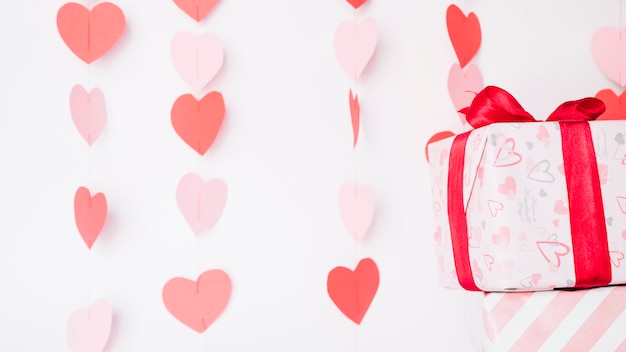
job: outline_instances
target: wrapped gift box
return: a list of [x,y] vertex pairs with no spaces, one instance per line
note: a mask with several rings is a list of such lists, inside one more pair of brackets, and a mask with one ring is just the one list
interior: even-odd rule
[[[573,129],[559,121],[548,122],[492,123],[463,134],[432,143],[428,147],[431,172],[436,244],[440,284],[445,287],[492,291],[532,291],[571,287],[589,287],[626,283],[626,266],[623,259],[626,248],[626,121],[599,121],[581,122]],[[588,186],[602,191],[590,196]],[[587,128],[587,139],[581,131],[579,127]],[[605,278],[596,281],[595,273]],[[463,231],[452,230],[460,227],[466,227]],[[596,180],[588,176],[595,173]]]
[[485,293],[483,308],[483,351],[491,351],[527,352],[532,351],[622,351],[626,351],[626,286],[612,286],[582,290],[559,290],[543,292]]

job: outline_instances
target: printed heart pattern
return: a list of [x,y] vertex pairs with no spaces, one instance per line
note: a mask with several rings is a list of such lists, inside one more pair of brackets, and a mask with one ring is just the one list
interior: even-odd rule
[[547,262],[556,266],[556,267],[560,267],[561,263],[561,257],[562,257],[570,253],[570,248],[565,244],[560,242],[554,241],[537,241],[536,245],[544,258]]
[[510,229],[507,227],[503,226],[499,228],[498,233],[493,234],[492,237],[492,242],[496,245],[500,245],[504,247],[508,246],[510,243]]
[[[498,214],[500,211],[504,209],[504,204],[498,201],[492,200],[488,200],[488,206],[490,214],[495,218]],[[500,185],[499,184],[499,189],[500,187],[504,185]],[[514,184],[513,187],[515,187]],[[507,192],[509,191],[504,191]]]
[[124,15],[121,9],[115,5],[109,2],[104,2],[97,5],[91,10],[78,3],[70,2],[62,6],[57,13],[57,29],[62,39],[69,48],[75,55],[88,64],[92,63],[111,49],[118,41],[124,32],[126,24]]
[[75,194],[74,203],[75,220],[78,231],[89,249],[91,249],[94,243],[99,236],[104,226],[107,215],[107,203],[106,198],[103,193],[98,193],[91,197],[90,190],[85,187],[79,187]]
[[353,131],[353,149],[356,145],[358,140],[360,123],[360,106],[358,98],[358,94],[353,96],[352,90],[350,90],[349,95],[349,104],[350,110],[351,120]]
[[221,93],[214,91],[205,95],[199,102],[192,94],[186,94],[179,97],[173,105],[171,112],[171,120],[175,131],[191,148],[197,151],[200,155],[204,155],[214,142],[223,122],[225,114],[225,107],[223,98]]
[[189,86],[196,91],[200,91],[212,80],[222,67],[224,54],[222,44],[220,38],[216,35],[212,33],[205,33],[198,36],[188,32],[180,32],[174,36],[171,45],[171,54],[174,65],[178,73]]
[[540,182],[547,183],[551,183],[555,181],[555,177],[550,171],[550,161],[546,159],[541,161],[533,166],[528,174],[528,179]]
[[196,282],[185,278],[177,277],[170,280],[164,285],[162,292],[162,297],[165,307],[174,317],[187,326],[199,333],[202,333],[215,322],[215,321],[224,311],[231,297],[232,286],[230,278],[223,270],[216,269],[206,271],[199,276]]
[[626,26],[620,31],[611,27],[603,27],[596,32],[593,36],[591,46],[592,56],[599,69],[610,79],[622,87],[626,87],[626,38]]
[[99,299],[88,310],[76,310],[70,317],[67,324],[67,342],[69,347],[72,352],[99,352],[103,351],[109,339],[112,323],[112,311],[107,301],[103,299]]
[[447,8],[446,19],[448,34],[457,57],[461,68],[465,67],[478,51],[481,43],[481,30],[479,21],[476,15],[472,11],[466,16],[457,5],[451,5]]
[[568,214],[569,211],[565,204],[566,203],[562,200],[557,200],[555,203],[555,204],[553,209],[555,213],[562,215],[564,215]]
[[225,206],[227,195],[227,187],[224,181],[217,179],[213,179],[204,183],[201,177],[193,173],[188,173],[180,179],[176,193],[177,203],[183,215],[196,236],[200,235],[204,231],[212,227],[218,220]]
[[347,2],[351,5],[356,9],[357,9],[364,4],[367,0],[347,0]]
[[75,85],[72,89],[70,96],[70,110],[73,122],[79,132],[90,147],[100,135],[104,127],[106,120],[106,108],[103,94],[100,89],[95,88],[88,92],[80,85]]
[[610,258],[611,262],[614,267],[618,268],[621,266],[621,262],[624,260],[625,256],[623,252],[619,251],[610,251]]
[[193,19],[199,22],[206,17],[209,12],[213,9],[218,2],[218,0],[174,0],[174,3],[182,10]]
[[370,60],[376,48],[378,37],[378,29],[376,21],[371,18],[358,23],[350,20],[342,22],[336,30],[334,37],[334,48],[337,59],[341,66],[353,80],[357,80],[360,76]]
[[368,230],[372,222],[375,207],[373,191],[369,185],[363,185],[356,187],[349,183],[345,183],[340,186],[339,193],[339,204],[341,216],[345,226],[348,231],[353,237],[357,241],[361,240]]
[[626,197],[622,196],[617,196],[616,199],[621,212],[624,214],[626,214]]
[[456,134],[450,131],[442,131],[437,133],[436,133],[432,136],[429,139],[426,144],[425,153],[427,161],[428,162],[430,162],[429,157],[428,146],[432,143],[454,136]]
[[498,192],[504,195],[507,195],[511,196],[515,195],[516,191],[516,183],[515,178],[508,176],[507,176],[504,183],[498,185]]
[[492,271],[493,265],[495,261],[494,257],[490,255],[486,254],[484,256],[483,254],[483,259],[488,270],[488,271]]
[[354,271],[340,266],[333,269],[329,272],[327,282],[327,290],[331,299],[343,314],[358,325],[359,325],[367,312],[377,292],[379,284],[379,271],[375,262],[370,258],[365,258],[360,261]]
[[498,167],[506,167],[515,165],[520,163],[522,159],[521,155],[515,151],[516,144],[514,139],[508,137],[504,143],[498,150],[496,155],[496,159],[493,164],[493,166]]
[[595,98],[602,100],[604,103],[606,108],[605,112],[598,117],[597,120],[622,120],[626,119],[626,95],[624,91],[618,96],[613,90],[609,89],[605,89],[600,91],[596,94]]
[[449,71],[448,80],[448,91],[453,104],[463,125],[467,124],[465,114],[458,112],[464,108],[469,107],[477,93],[481,91],[484,87],[483,78],[479,70],[475,65],[471,64],[464,70],[460,65],[455,63],[452,66]]

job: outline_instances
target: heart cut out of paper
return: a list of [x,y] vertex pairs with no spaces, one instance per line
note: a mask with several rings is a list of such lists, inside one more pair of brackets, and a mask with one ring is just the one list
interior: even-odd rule
[[171,53],[174,65],[178,73],[189,86],[196,91],[203,89],[215,76],[221,68],[223,63],[223,49],[221,41],[218,36],[212,33],[207,33],[197,36],[188,32],[180,32],[174,36],[171,45]]
[[70,316],[67,326],[67,342],[69,347],[72,352],[99,352],[103,351],[109,339],[112,323],[112,311],[107,301],[103,299],[99,299],[87,310],[77,310]]
[[360,123],[360,106],[358,98],[358,94],[353,96],[352,90],[350,90],[349,95],[349,104],[350,108],[351,120],[353,131],[353,149],[356,145],[358,140]]
[[225,107],[223,98],[220,92],[213,91],[207,94],[199,101],[192,94],[186,94],[179,97],[174,103],[171,112],[171,120],[175,131],[182,139],[187,144],[201,155],[204,155],[212,145],[215,140],[223,122],[225,114]]
[[348,74],[352,79],[357,80],[360,76],[374,53],[377,44],[378,36],[378,30],[376,21],[371,18],[358,23],[350,20],[342,22],[336,30],[334,37],[334,48],[337,59],[341,66]]
[[182,10],[192,18],[198,22],[205,18],[208,13],[214,8],[218,1],[219,0],[174,0],[174,3]]
[[187,326],[200,333],[204,332],[222,313],[225,309],[231,296],[232,286],[229,276],[223,271],[219,269],[207,270],[199,276],[196,282],[188,279],[179,277],[169,280],[165,285],[162,291],[162,296],[165,307],[174,317]]
[[345,183],[340,186],[339,195],[339,206],[342,219],[346,228],[355,240],[359,241],[366,233],[371,225],[374,214],[374,193],[369,185],[362,185],[356,189],[351,183]]
[[457,57],[461,68],[465,67],[477,53],[481,43],[481,30],[479,21],[476,15],[472,11],[466,16],[458,6],[451,5],[447,8],[446,19],[448,34]]
[[183,215],[196,236],[200,235],[204,231],[212,227],[218,220],[224,208],[227,197],[227,187],[223,180],[215,179],[204,182],[201,177],[193,173],[188,173],[179,181],[176,193],[177,203]]
[[126,26],[124,14],[120,8],[109,2],[104,2],[97,5],[91,10],[78,3],[70,2],[62,6],[57,13],[57,28],[60,35],[63,40],[69,48],[75,55],[88,64],[98,59],[112,48],[123,34]]
[[348,3],[356,9],[357,9],[364,4],[367,0],[347,0]]
[[333,269],[329,272],[327,283],[327,290],[330,297],[335,304],[343,314],[358,325],[359,325],[367,312],[377,292],[379,284],[379,272],[376,263],[370,258],[365,258],[360,261],[354,271],[340,266]]
[[464,126],[468,123],[464,114],[463,114],[458,111],[470,106],[477,93],[483,90],[483,78],[477,66],[470,64],[463,70],[460,65],[455,63],[450,69],[448,79],[448,91],[454,106],[461,121]]
[[618,96],[613,90],[609,89],[605,89],[598,92],[595,96],[595,98],[600,99],[604,103],[606,108],[605,112],[598,117],[597,120],[626,120],[626,95],[624,91]]
[[106,107],[103,94],[100,89],[95,88],[88,92],[80,85],[75,85],[72,90],[70,96],[70,109],[73,122],[79,132],[90,147],[100,135],[103,129],[106,121]]
[[594,33],[592,38],[591,49],[593,59],[601,71],[610,79],[622,87],[626,87],[626,26],[620,31],[611,27],[603,27]]
[[91,249],[94,243],[99,236],[104,226],[107,215],[107,203],[106,198],[103,193],[98,193],[91,197],[90,190],[85,187],[79,187],[75,194],[74,203],[75,220],[78,231],[89,249]]

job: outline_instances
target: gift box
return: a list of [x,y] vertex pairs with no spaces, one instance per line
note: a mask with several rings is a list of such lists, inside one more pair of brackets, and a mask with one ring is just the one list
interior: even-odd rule
[[558,288],[586,288],[626,283],[624,256],[626,246],[626,121],[592,121],[605,110],[602,101],[588,98],[562,104],[546,121],[535,121],[508,92],[496,87],[488,87],[477,95],[470,108],[464,109],[469,123],[476,129],[428,145],[428,153],[431,172],[436,246],[440,284],[445,287],[489,291],[534,291]]
[[527,351],[626,351],[626,286],[612,286],[599,288],[578,290],[559,290],[539,292],[485,293],[483,308],[483,351]]

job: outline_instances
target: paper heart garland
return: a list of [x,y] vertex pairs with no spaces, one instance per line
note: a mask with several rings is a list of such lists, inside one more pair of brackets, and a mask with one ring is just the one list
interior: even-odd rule
[[356,145],[358,140],[360,123],[360,106],[357,94],[353,96],[352,90],[350,90],[349,95],[349,102],[351,118],[352,125],[353,131],[353,149]]
[[367,312],[376,294],[379,284],[379,272],[376,264],[371,258],[366,258],[361,260],[354,271],[344,267],[339,266],[330,271],[327,280],[327,290],[330,297],[335,304],[344,315],[354,322],[359,325]]
[[100,234],[105,223],[107,215],[107,202],[104,194],[98,193],[93,196],[90,195],[90,191],[85,187],[79,187],[75,194],[74,203],[75,220],[78,231],[90,250]]
[[67,342],[69,347],[72,352],[99,352],[103,351],[108,341],[110,334],[112,322],[112,311],[107,301],[103,299],[98,299],[89,310],[78,310],[71,315],[68,321],[67,328]]
[[454,106],[463,125],[467,125],[467,122],[464,114],[457,112],[462,109],[470,106],[477,93],[483,90],[483,78],[478,68],[472,64],[468,65],[464,71],[459,64],[454,63],[450,69],[448,79],[448,91]]
[[192,94],[186,94],[179,97],[173,105],[171,112],[171,118],[172,124],[177,134],[192,148],[197,151],[200,155],[204,155],[213,143],[221,127],[225,114],[225,110],[224,101],[221,93],[214,91],[205,95],[199,102]]
[[197,237],[204,231],[212,227],[219,218],[225,206],[227,195],[227,185],[221,180],[215,179],[205,182],[197,175],[193,173],[187,173],[179,182],[176,193],[177,203],[183,215]]
[[91,63],[109,51],[119,39],[125,30],[126,23],[124,15],[121,9],[115,5],[109,2],[104,2],[97,5],[91,10],[78,3],[69,2],[62,6],[57,13],[57,28],[60,35],[63,40],[72,52],[87,64]]
[[626,95],[623,91],[618,97],[613,90],[609,89],[605,89],[600,91],[596,94],[595,98],[602,100],[604,102],[606,109],[604,113],[597,118],[597,120],[626,120]]
[[178,73],[193,90],[198,91],[205,87],[209,81],[213,79],[223,65],[223,49],[221,41],[218,36],[212,33],[207,33],[197,36],[188,32],[180,32],[174,36],[171,45],[171,52],[174,65]]
[[341,216],[345,226],[352,237],[357,241],[361,240],[369,228],[371,224],[374,214],[374,193],[369,185],[362,185],[356,189],[351,183],[345,183],[340,186],[339,195],[339,203]]
[[80,85],[75,85],[72,90],[70,96],[70,109],[73,122],[79,132],[90,147],[100,135],[104,127],[106,120],[106,108],[103,94],[100,89],[95,88],[88,92]]
[[199,22],[214,8],[218,1],[219,0],[174,0],[174,3],[182,10],[192,18],[198,22]]
[[165,307],[174,317],[187,326],[200,333],[204,332],[221,314],[225,309],[231,296],[232,286],[229,276],[223,271],[219,269],[207,270],[199,276],[196,282],[188,279],[179,277],[169,280],[165,285],[162,291],[162,296]]
[[367,0],[347,0],[347,2],[351,5],[356,9],[357,9],[364,4]]
[[357,80],[368,63],[374,52],[377,44],[378,27],[375,20],[370,18],[358,23],[350,20],[342,22],[336,30],[334,37],[334,50],[339,63],[352,79]]
[[603,27],[596,32],[592,37],[591,48],[592,56],[595,62],[603,73],[609,78],[622,87],[626,87],[626,27],[622,28],[621,32],[611,27]]
[[453,47],[460,64],[461,68],[465,67],[478,51],[481,43],[481,31],[480,24],[476,15],[471,12],[466,17],[459,7],[455,5],[450,5],[447,9],[446,16],[447,30]]

